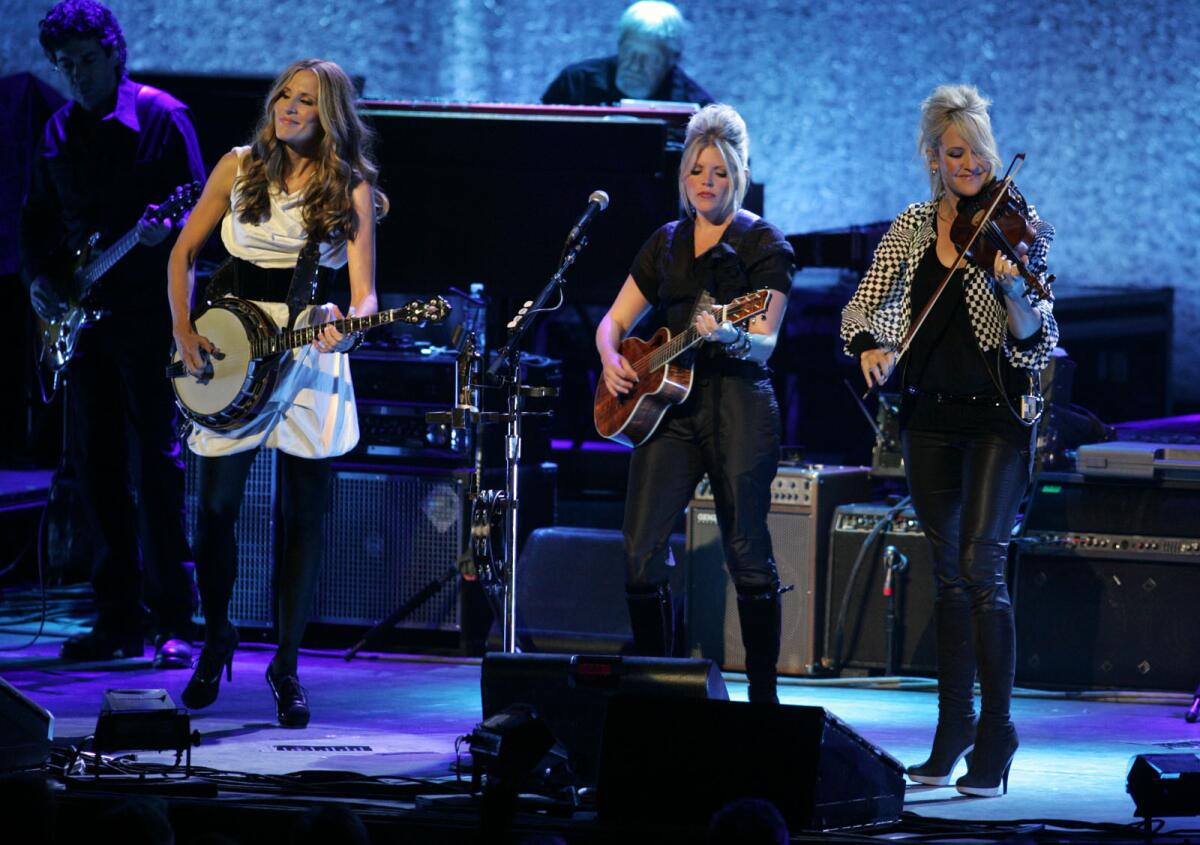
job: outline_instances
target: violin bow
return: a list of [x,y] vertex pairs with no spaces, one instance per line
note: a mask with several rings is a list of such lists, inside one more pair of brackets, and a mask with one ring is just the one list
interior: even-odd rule
[[[1015,155],[993,198],[992,202],[967,241],[958,252],[954,262],[919,314],[913,321],[897,349],[892,370],[893,374],[900,361],[910,348],[913,340],[954,275],[964,264],[965,257],[988,224],[992,222],[992,217],[1001,200],[1006,196],[1009,185],[1013,182],[1025,159],[1024,152]],[[874,391],[880,388],[883,384],[875,383],[863,395],[863,401],[867,400]]]

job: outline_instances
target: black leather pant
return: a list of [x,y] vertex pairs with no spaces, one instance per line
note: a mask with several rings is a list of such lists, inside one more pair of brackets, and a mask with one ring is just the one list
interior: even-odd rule
[[667,580],[665,565],[669,538],[676,518],[690,500],[701,477],[708,472],[728,568],[739,595],[760,595],[778,589],[779,583],[767,525],[771,484],[778,467],[781,434],[778,408],[769,379],[715,374],[698,375],[687,401],[668,412],[652,438],[634,451],[631,460],[623,527],[625,547],[627,588],[632,592],[646,591]]
[[914,507],[932,549],[935,585],[935,612],[937,616],[939,701],[940,719],[966,719],[973,710],[972,689],[977,667],[981,690],[981,717],[1007,725],[1015,665],[1015,640],[1013,610],[1005,579],[1008,544],[1014,522],[1030,476],[1030,451],[998,435],[961,435],[907,430],[901,435],[905,464]]
[[[280,452],[281,483],[282,541],[274,573],[279,648],[275,660],[278,673],[294,675],[299,647],[309,615],[324,548],[325,516],[329,508],[332,465],[328,459],[305,459]],[[197,517],[196,548],[196,571],[209,638],[227,626],[229,606],[237,573],[237,550],[235,528],[249,472],[257,450],[253,449],[225,456],[199,459],[200,502]]]

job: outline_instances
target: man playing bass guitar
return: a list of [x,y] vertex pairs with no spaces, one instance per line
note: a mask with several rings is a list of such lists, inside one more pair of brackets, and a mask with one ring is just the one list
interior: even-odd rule
[[95,233],[102,248],[136,224],[140,243],[113,266],[85,304],[101,316],[82,331],[69,365],[68,429],[72,455],[82,484],[95,539],[105,547],[96,558],[92,581],[99,615],[93,630],[64,642],[63,658],[93,660],[143,655],[148,606],[153,615],[157,667],[190,667],[191,585],[182,561],[188,556],[183,527],[183,477],[172,392],[161,376],[173,335],[163,281],[171,224],[142,217],[148,204],[169,196],[176,186],[204,178],[197,140],[185,106],[165,93],[130,80],[126,74],[126,46],[121,27],[109,9],[92,0],[63,0],[39,23],[41,46],[74,98],[48,120],[35,157],[34,173],[21,220],[22,273],[35,311],[46,321],[60,316],[78,292],[72,289],[72,257]]
[[[596,331],[604,384],[613,397],[637,391],[638,372],[619,348],[624,335],[654,306],[661,308],[672,335],[693,331],[704,340],[695,354],[695,372],[687,398],[667,411],[651,435],[634,450],[631,460],[624,519],[627,596],[636,650],[643,655],[670,655],[673,641],[673,610],[664,566],[671,529],[704,473],[710,476],[727,563],[736,587],[751,701],[775,702],[781,618],[780,586],[767,527],[771,485],[779,461],[780,421],[766,363],[773,349],[791,286],[792,249],[777,228],[739,208],[749,181],[747,132],[742,118],[729,106],[711,105],[696,113],[689,122],[679,176],[679,191],[686,217],[661,228],[642,247],[618,296]],[[706,293],[723,306],[761,288],[771,291],[765,313],[752,319],[747,330],[724,320],[719,324],[701,297]]]

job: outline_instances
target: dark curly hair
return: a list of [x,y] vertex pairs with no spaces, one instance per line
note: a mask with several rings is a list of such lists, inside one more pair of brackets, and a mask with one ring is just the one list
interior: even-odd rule
[[122,29],[114,14],[105,6],[93,0],[63,0],[48,11],[44,19],[39,22],[39,41],[48,59],[54,64],[56,51],[71,40],[93,38],[97,39],[110,55],[115,55],[118,61],[118,71],[121,75],[125,73],[127,50]]

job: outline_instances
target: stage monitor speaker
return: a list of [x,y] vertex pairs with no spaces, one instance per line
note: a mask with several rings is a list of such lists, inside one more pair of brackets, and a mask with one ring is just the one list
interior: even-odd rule
[[683,699],[728,699],[724,679],[711,660],[590,655],[488,653],[483,660],[481,675],[482,710],[484,720],[513,704],[529,704],[549,726],[565,754],[572,772],[581,783],[594,784],[596,780],[604,721],[610,700],[619,693],[662,698],[676,703]]
[[54,718],[51,713],[34,702],[2,678],[0,678],[0,773],[39,768],[47,762],[54,736]]
[[1200,592],[1200,487],[1194,483],[1088,480],[1076,474],[1044,474],[1037,479],[1025,522],[1025,535],[1018,550],[1016,579],[1017,683],[1037,686],[1191,691],[1196,687],[1200,634],[1195,624],[1195,598]]
[[[767,521],[781,584],[796,588],[783,596],[783,625],[779,669],[782,674],[808,674],[820,655],[825,603],[825,564],[830,522],[836,506],[870,497],[870,487],[867,467],[780,467],[772,486],[772,505]],[[744,671],[745,659],[736,604],[736,592],[727,571],[715,507],[705,479],[689,506],[687,525],[687,632],[692,654],[716,660],[726,669]]]
[[[624,535],[618,530],[557,526],[535,530],[524,545],[518,562],[517,613],[517,640],[524,651],[555,652],[620,653],[630,644],[631,634],[625,594]],[[683,566],[669,566],[671,590],[681,609],[685,585]],[[673,535],[670,543],[673,561],[685,560],[683,535]]]
[[769,800],[783,813],[790,832],[832,830],[890,824],[900,820],[905,791],[903,765],[862,737],[824,708],[698,700],[668,701],[622,696],[611,701],[606,722],[597,798],[601,819],[662,825],[664,830],[683,825],[706,826],[713,814],[731,801],[751,797]]
[[[240,628],[268,628],[273,625],[274,613],[272,578],[277,545],[276,530],[277,452],[273,449],[260,448],[250,468],[235,531],[238,559],[237,579],[234,584],[229,613],[232,622]],[[198,459],[184,444],[186,528],[189,543],[194,547],[196,521],[199,504]],[[200,608],[195,619],[203,621]]]
[[[465,494],[469,475],[464,471],[430,470],[402,468],[386,471],[334,467],[331,506],[326,518],[325,551],[311,622],[370,625],[386,617],[416,593],[454,567],[464,547]],[[458,578],[399,623],[403,629],[459,630]]]
[[864,553],[857,573],[853,567],[871,531],[891,510],[886,504],[855,504],[839,507],[834,515],[828,562],[824,666],[834,669],[851,668],[882,672],[887,664],[887,601],[882,592],[885,576],[885,551],[890,546],[909,561],[906,570],[894,573],[895,622],[893,631],[894,667],[903,674],[931,674],[937,671],[933,621],[934,584],[930,551],[922,528],[911,508],[896,514]]

